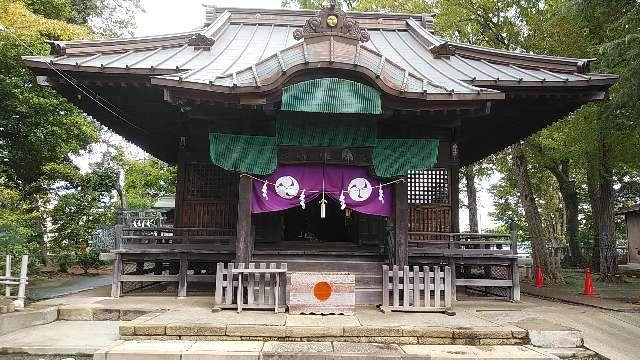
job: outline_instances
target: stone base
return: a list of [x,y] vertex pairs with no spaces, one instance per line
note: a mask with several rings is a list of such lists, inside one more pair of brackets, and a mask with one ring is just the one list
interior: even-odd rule
[[[234,324],[163,321],[159,313],[149,313],[120,326],[119,331],[122,339],[131,340],[199,340],[222,341],[272,341],[295,342],[337,342],[430,345],[474,345],[478,346],[509,345],[522,345],[530,343],[527,332],[515,326],[444,327],[436,326],[364,326],[359,324],[355,317],[343,317],[339,316],[329,317],[312,316],[305,320],[306,316],[292,317],[288,320],[266,324]],[[331,320],[322,321],[323,317]]]
[[450,346],[418,345],[405,345],[369,343],[331,342],[324,341],[299,343],[272,341],[239,341],[235,342],[221,341],[120,341],[94,353],[94,360],[136,360],[143,359],[166,360],[211,360],[226,359],[261,360],[274,359],[331,360],[348,359],[352,360],[379,359],[404,359],[408,360],[429,359],[487,359],[500,360],[504,359],[535,360],[557,360],[558,358],[533,348],[518,346],[478,347],[458,345]]

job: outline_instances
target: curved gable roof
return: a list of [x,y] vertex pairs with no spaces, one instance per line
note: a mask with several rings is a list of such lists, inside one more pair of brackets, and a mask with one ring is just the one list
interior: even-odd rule
[[207,6],[208,26],[186,33],[127,39],[52,42],[56,56],[23,58],[29,67],[45,68],[52,64],[67,71],[149,75],[153,84],[223,93],[257,93],[277,89],[286,79],[286,73],[321,67],[350,69],[366,75],[384,91],[395,96],[433,100],[480,100],[504,98],[503,89],[523,87],[540,89],[564,87],[569,88],[597,87],[606,88],[616,81],[617,75],[587,74],[590,59],[574,59],[510,52],[445,41],[431,32],[432,18],[421,15],[350,13],[369,34],[370,40],[361,44],[330,35],[299,41],[292,36],[314,12],[302,10],[215,9]]

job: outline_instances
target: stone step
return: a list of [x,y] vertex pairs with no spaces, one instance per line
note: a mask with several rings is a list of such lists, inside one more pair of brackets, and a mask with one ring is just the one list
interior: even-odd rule
[[303,259],[291,257],[287,257],[272,255],[257,255],[252,259],[256,262],[267,262],[271,261],[278,262],[286,262],[288,271],[332,272],[348,272],[356,274],[381,274],[381,268],[385,263],[382,261],[356,257],[344,257],[340,259],[333,257],[324,257],[318,256]]
[[371,305],[375,305],[382,304],[382,292],[380,288],[366,288],[356,287],[356,304],[360,305],[364,304]]
[[524,319],[513,323],[518,327],[528,331],[530,340],[532,345],[543,348],[575,348],[583,346],[584,341],[581,331],[543,319]]
[[143,340],[139,341],[118,341],[94,353],[93,360],[136,360],[143,359],[166,360],[182,360],[253,359],[258,360],[293,359],[350,359],[354,360],[367,359],[434,359],[444,360],[485,359],[554,360],[559,358],[529,346],[505,346],[481,347],[458,345],[405,345],[366,343],[329,342],[225,341],[184,341],[170,340],[164,341]]

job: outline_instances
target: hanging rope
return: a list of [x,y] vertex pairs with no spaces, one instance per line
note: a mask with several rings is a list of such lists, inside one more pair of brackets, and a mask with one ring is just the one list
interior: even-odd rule
[[[243,173],[239,175],[241,176],[245,176],[250,178],[253,180],[258,181],[267,185],[271,185],[276,186],[276,184],[268,181],[268,180],[261,179],[251,175],[249,174]],[[372,188],[380,188],[389,185],[397,183],[401,183],[407,181],[403,178],[399,179],[397,179],[389,182],[383,183],[380,184],[376,186],[372,186]],[[316,190],[303,189],[308,193],[319,193],[323,191],[322,189]],[[348,192],[347,190],[343,190],[339,192],[335,192],[327,191],[327,193],[338,194],[346,192]]]

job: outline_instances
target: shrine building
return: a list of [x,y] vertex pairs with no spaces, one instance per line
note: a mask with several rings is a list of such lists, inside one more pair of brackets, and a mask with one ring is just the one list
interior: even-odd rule
[[[53,41],[51,56],[25,56],[23,62],[36,74],[39,83],[51,86],[97,121],[162,161],[178,167],[173,226],[118,227],[114,259],[114,297],[136,288],[133,284],[178,283],[178,295],[209,287],[216,281],[216,263],[233,262],[237,266],[263,262],[287,263],[289,271],[330,271],[354,273],[357,303],[381,303],[380,265],[417,266],[446,265],[452,268],[454,298],[456,286],[506,289],[505,296],[517,300],[517,247],[513,238],[460,232],[459,223],[459,170],[529,136],[591,101],[606,99],[616,76],[589,73],[591,59],[575,59],[504,51],[449,41],[435,34],[431,15],[345,12],[331,4],[320,11],[225,8],[206,7],[206,20],[201,29],[181,33],[124,39],[65,41]],[[488,266],[505,271],[485,271]]]

